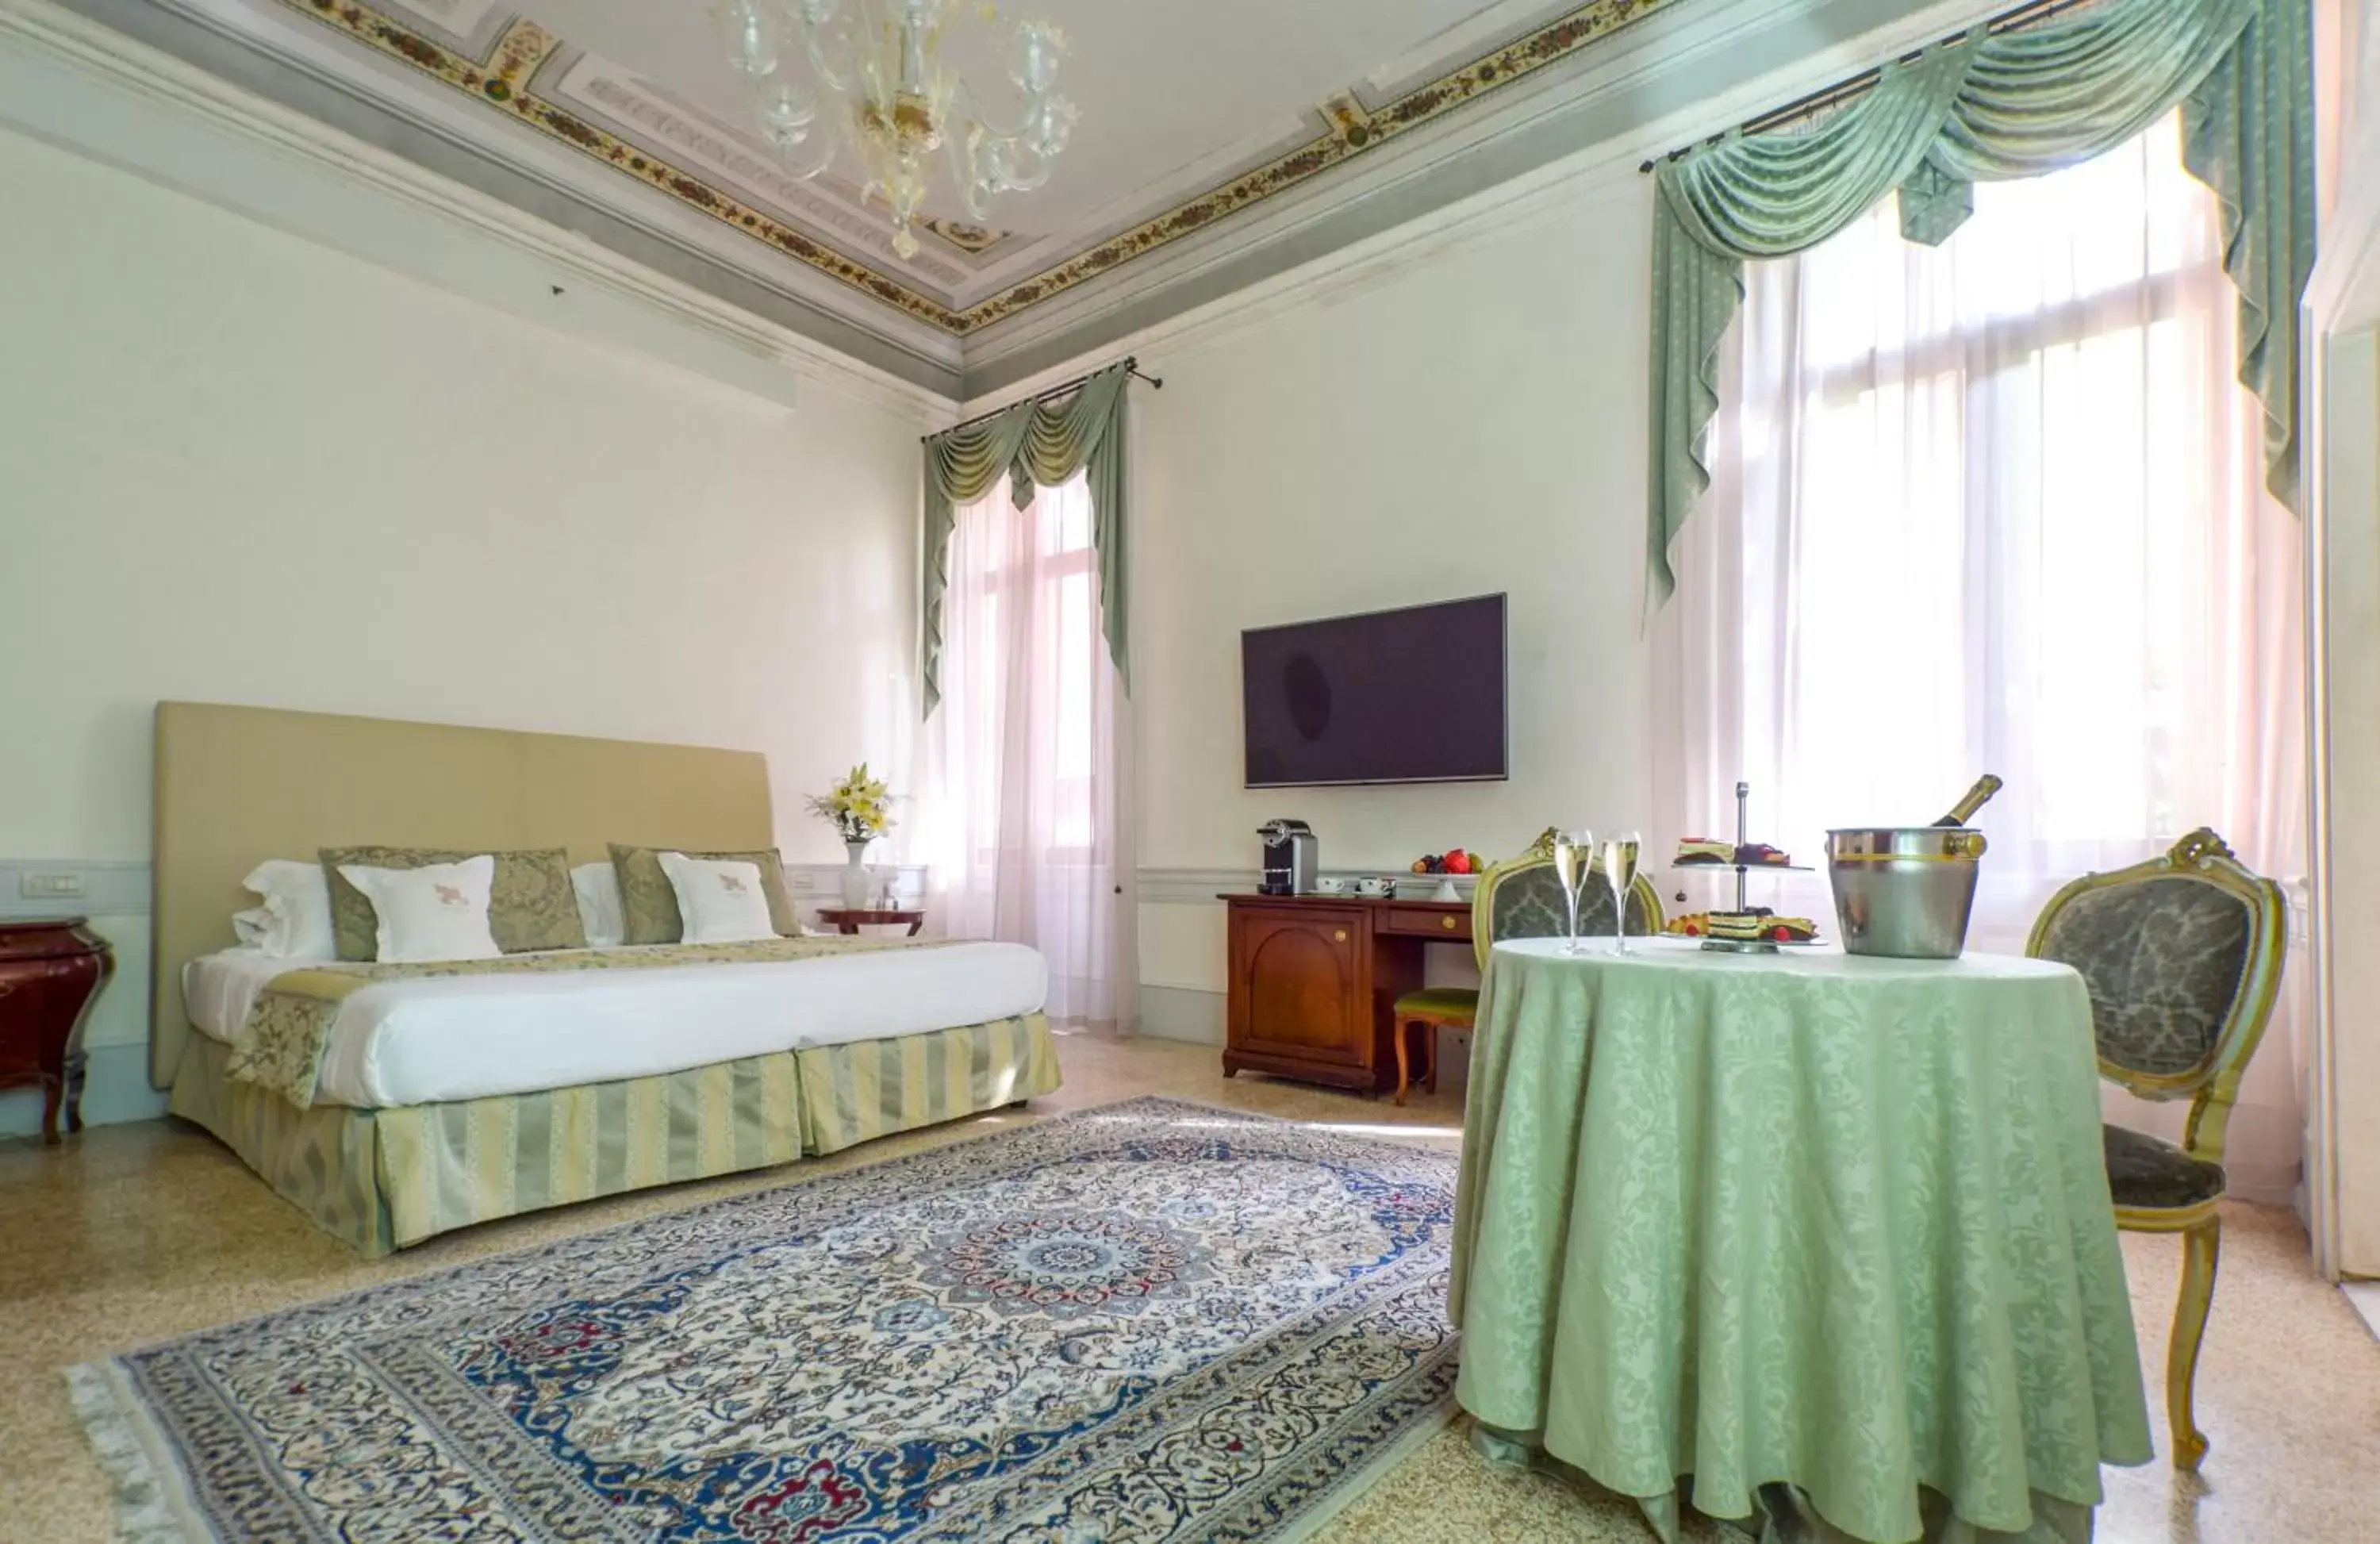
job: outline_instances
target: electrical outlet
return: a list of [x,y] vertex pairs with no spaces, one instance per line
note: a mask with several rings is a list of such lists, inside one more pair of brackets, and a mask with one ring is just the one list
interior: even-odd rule
[[20,895],[25,898],[48,899],[80,896],[83,893],[83,880],[81,874],[70,872],[56,872],[43,873],[28,871],[21,874],[19,882]]

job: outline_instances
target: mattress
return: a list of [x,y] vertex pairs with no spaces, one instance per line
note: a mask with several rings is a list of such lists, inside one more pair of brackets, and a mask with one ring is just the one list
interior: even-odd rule
[[[343,1000],[330,1033],[316,1101],[366,1109],[457,1100],[658,1075],[759,1054],[887,1038],[1014,1017],[1043,1006],[1048,967],[1038,951],[1014,943],[965,942],[928,948],[876,951],[809,959],[647,969],[463,976],[372,983]],[[190,960],[183,971],[185,1000],[193,1027],[225,1043],[236,1036],[258,996],[274,977],[318,962],[228,950]]]

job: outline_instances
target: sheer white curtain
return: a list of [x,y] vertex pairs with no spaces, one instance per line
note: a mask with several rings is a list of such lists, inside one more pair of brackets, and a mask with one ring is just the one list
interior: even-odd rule
[[1060,488],[1041,488],[1025,510],[1014,508],[1005,479],[983,500],[956,510],[944,614],[943,699],[927,730],[928,788],[920,833],[949,934],[1032,944],[1049,960],[1050,1017],[1130,1030],[1137,1022],[1136,898],[1132,842],[1128,699],[1102,638],[1091,498],[1080,476]]
[[[1753,836],[1817,856],[1828,825],[1930,821],[1985,770],[2008,784],[1979,822],[1990,835],[1971,946],[2016,953],[2045,899],[2069,878],[2151,857],[2195,825],[2215,825],[2252,869],[2289,882],[2303,873],[2300,529],[2260,486],[2258,405],[2235,381],[2235,292],[2222,273],[2216,201],[2180,164],[2178,125],[2170,119],[2119,151],[2053,176],[1978,187],[1975,217],[1939,249],[1901,241],[1892,204],[1799,259],[1752,265],[1713,443],[1713,488],[1675,544],[1680,590],[1655,622],[1658,776],[1667,833],[1730,833],[1737,778],[1753,784]],[[2243,1089],[2229,1144],[2234,1193],[2288,1201],[2301,1172],[2303,1070],[2292,981]],[[2144,1107],[2110,1090],[2112,1118],[2173,1136],[2182,1106]],[[1779,904],[1830,915],[1822,872],[1789,884]]]

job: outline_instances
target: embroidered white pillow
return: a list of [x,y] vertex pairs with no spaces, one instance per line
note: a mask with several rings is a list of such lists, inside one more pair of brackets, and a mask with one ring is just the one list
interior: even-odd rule
[[609,861],[582,864],[571,869],[572,882],[588,944],[591,948],[617,946],[625,943],[625,913],[616,868]]
[[501,953],[490,930],[489,908],[495,861],[492,855],[480,855],[462,861],[407,869],[388,869],[342,864],[338,870],[370,901],[376,917],[376,958],[382,962],[413,963],[498,957]]
[[261,906],[234,915],[235,930],[241,942],[269,955],[323,960],[336,958],[327,879],[320,863],[276,859],[262,862],[243,880],[244,886],[263,899]]
[[697,859],[677,852],[662,852],[657,857],[675,894],[683,922],[683,942],[689,943],[735,942],[776,938],[758,864],[748,861]]

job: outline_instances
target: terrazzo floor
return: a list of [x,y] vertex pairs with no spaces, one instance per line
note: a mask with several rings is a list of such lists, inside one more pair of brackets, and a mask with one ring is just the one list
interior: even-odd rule
[[[1408,1108],[1254,1076],[1224,1080],[1214,1049],[1148,1039],[1120,1041],[1061,1031],[1065,1088],[1031,1108],[889,1139],[800,1167],[674,1187],[488,1224],[370,1263],[315,1229],[204,1134],[165,1122],[92,1129],[59,1149],[0,1139],[0,1540],[66,1544],[110,1538],[109,1491],[69,1408],[59,1369],[114,1351],[331,1294],[837,1168],[879,1161],[1008,1124],[1154,1092],[1456,1149],[1462,1112],[1456,1090],[1415,1097]],[[2297,1220],[2280,1210],[2228,1207],[2220,1279],[2198,1381],[2199,1418],[2214,1447],[2200,1477],[2179,1476],[2161,1460],[2141,1469],[2110,1470],[2096,1538],[2104,1544],[2361,1544],[2380,1539],[2380,1349],[2343,1296],[2313,1275]],[[1541,1476],[1500,1474],[1475,1455],[1459,1426],[1417,1449],[1316,1536],[1317,1544],[1651,1540],[1632,1505]],[[2166,1448],[2160,1384],[2179,1250],[2171,1238],[2124,1236],[2157,1443]],[[1688,1538],[1740,1540],[1741,1536],[1698,1523]]]

